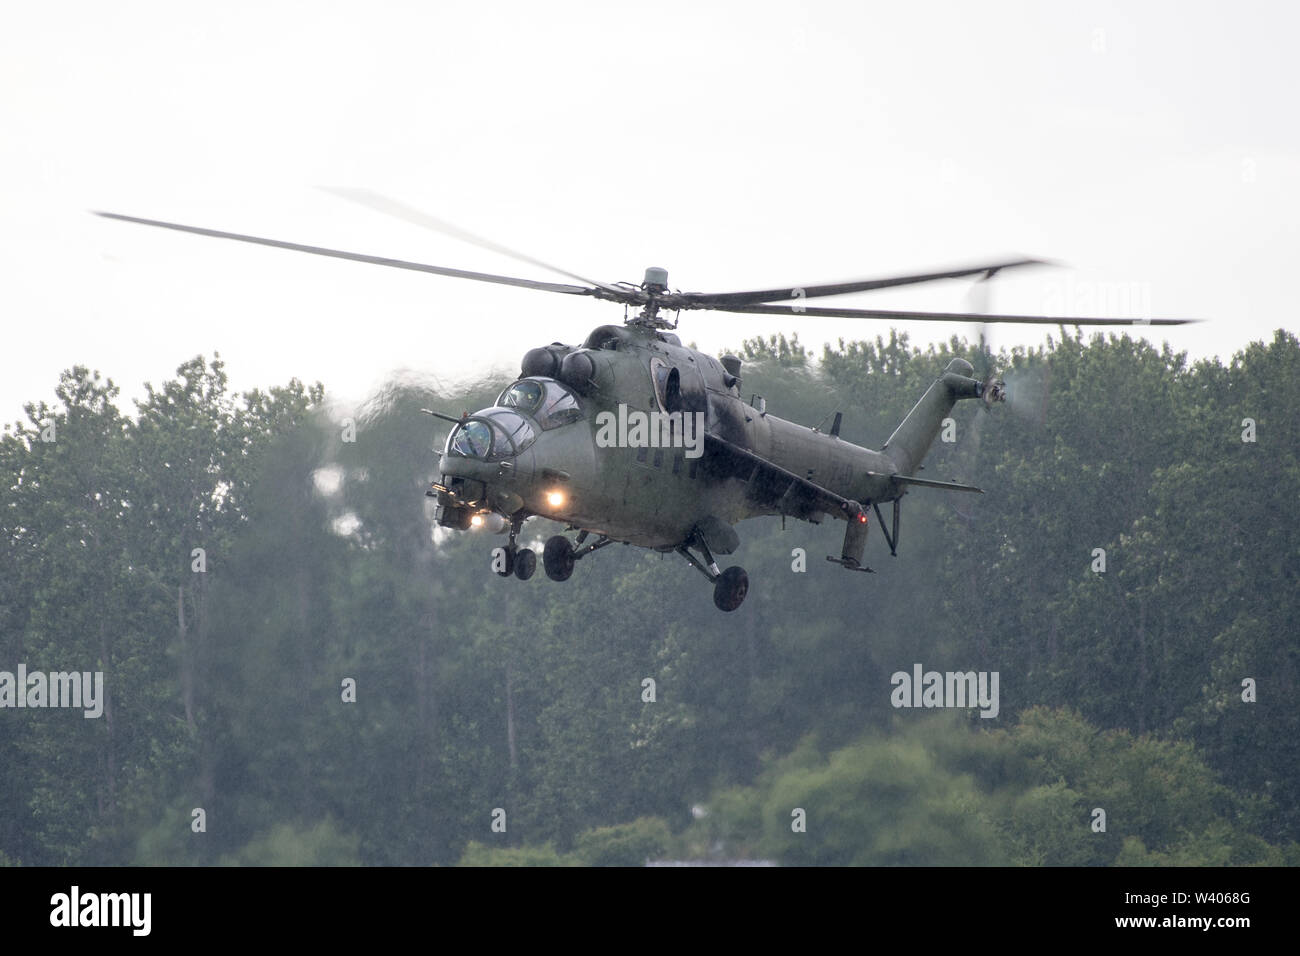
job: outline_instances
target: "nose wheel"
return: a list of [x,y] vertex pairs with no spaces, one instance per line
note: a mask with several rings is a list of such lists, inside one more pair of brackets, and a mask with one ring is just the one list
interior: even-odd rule
[[507,578],[513,575],[521,581],[525,581],[531,578],[535,571],[537,562],[536,553],[528,548],[506,547],[501,549],[503,555],[500,560],[494,559],[494,571],[499,577]]
[[508,545],[500,549],[502,556],[498,561],[494,552],[493,570],[500,577],[510,577],[512,574],[521,581],[526,581],[532,577],[536,569],[537,562],[536,553],[530,549],[518,547],[516,539],[527,516],[511,520]]
[[514,558],[514,574],[520,581],[525,581],[531,578],[535,571],[537,562],[536,554],[532,549],[525,548],[518,551]]
[[[553,581],[565,581],[572,575],[577,560],[614,542],[605,535],[600,535],[597,540],[587,544],[588,531],[581,531],[574,543],[564,535],[554,535],[546,541],[542,557],[542,563],[547,576]],[[537,555],[532,549],[517,547],[516,536],[525,518],[511,523],[509,544],[494,553],[493,570],[500,578],[514,576],[520,580],[529,580],[537,569]]]

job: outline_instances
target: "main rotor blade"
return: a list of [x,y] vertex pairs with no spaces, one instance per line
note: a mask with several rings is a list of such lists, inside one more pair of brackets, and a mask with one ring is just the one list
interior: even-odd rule
[[204,228],[142,218],[102,211],[94,211],[97,216],[217,238],[227,239],[325,256],[452,277],[574,295],[596,295],[597,289],[461,270],[408,261],[367,255]]
[[320,187],[325,191],[367,207],[373,210],[458,239],[485,249],[590,285],[621,297],[620,301],[642,302],[646,296],[635,297],[631,291],[584,277],[486,239],[400,202],[371,191],[362,189],[333,187]]
[[706,308],[725,309],[736,306],[839,295],[982,274],[991,274],[1004,269],[1051,264],[1044,260],[1032,259],[1016,259],[936,272],[808,286],[790,287],[757,291],[712,294],[708,293],[687,293],[664,298],[671,301],[674,309]]
[[886,310],[842,309],[819,307],[802,307],[796,305],[756,305],[729,307],[711,306],[712,310],[733,313],[880,319],[916,321],[1036,324],[1072,326],[1140,326],[1153,325],[1162,326],[1198,323],[1203,319],[1177,318],[1107,318],[1063,316],[1059,317],[973,313],[944,313]]

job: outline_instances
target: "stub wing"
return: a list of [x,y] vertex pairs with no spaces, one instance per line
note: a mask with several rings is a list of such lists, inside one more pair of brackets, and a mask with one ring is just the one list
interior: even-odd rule
[[748,484],[748,498],[756,505],[804,520],[815,520],[822,513],[839,513],[847,519],[861,513],[860,505],[730,442],[709,434],[706,438],[706,463],[714,476],[738,478]]

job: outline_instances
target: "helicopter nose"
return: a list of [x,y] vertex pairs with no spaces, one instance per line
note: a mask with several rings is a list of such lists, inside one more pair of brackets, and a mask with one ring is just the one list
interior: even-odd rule
[[495,481],[513,469],[513,463],[508,460],[488,461],[456,455],[443,454],[440,458],[439,469],[444,476],[483,483]]
[[506,458],[490,461],[445,454],[441,456],[439,464],[443,485],[453,490],[458,501],[467,504],[472,502],[505,514],[512,514],[520,508],[529,495],[534,476],[533,454],[529,449]]

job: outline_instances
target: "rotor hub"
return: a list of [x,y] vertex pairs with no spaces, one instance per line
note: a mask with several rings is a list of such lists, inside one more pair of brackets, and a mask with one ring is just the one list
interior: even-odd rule
[[666,269],[659,267],[649,267],[645,270],[642,290],[651,293],[661,293],[667,291],[668,285],[668,273]]
[[659,317],[659,311],[664,305],[659,299],[668,293],[668,271],[661,267],[649,267],[645,269],[644,276],[640,289],[646,295],[641,311],[633,317],[626,320],[628,324],[641,326],[652,329],[674,329],[677,323],[670,323]]

